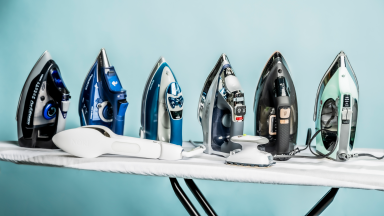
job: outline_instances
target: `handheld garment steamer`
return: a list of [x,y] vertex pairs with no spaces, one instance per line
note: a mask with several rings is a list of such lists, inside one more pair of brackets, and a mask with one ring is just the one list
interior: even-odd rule
[[64,130],[66,119],[68,108],[69,110],[70,98],[69,91],[65,85],[58,66],[52,58],[48,51],[45,51],[33,67],[24,85],[20,96],[16,115],[18,136],[18,142],[21,147],[40,148],[57,148],[52,141],[52,137],[57,133]]
[[183,96],[179,85],[173,72],[163,57],[161,57],[155,65],[147,80],[143,93],[141,115],[141,120],[140,137],[145,139],[156,140],[167,142],[170,142],[177,145],[182,145],[182,126]]
[[[269,142],[268,144],[262,145],[259,148],[275,155],[287,155],[294,150],[294,146],[296,145],[298,126],[298,110],[296,92],[287,62],[281,53],[276,51],[268,60],[261,74],[256,90],[254,100],[255,126],[255,135],[262,136],[268,138]],[[279,158],[279,160],[288,160],[289,156],[285,158]]]
[[181,157],[191,157],[203,153],[204,149],[204,146],[198,147],[188,152],[184,151],[181,146],[165,142],[124,136],[118,135],[108,128],[100,125],[92,125],[64,131],[55,135],[53,138],[53,142],[60,148],[68,153],[78,157],[89,158],[94,158],[104,154],[116,154],[128,156],[167,160],[178,160],[183,158]]
[[80,96],[78,109],[79,113],[81,126],[90,125],[102,125],[111,129],[116,133],[123,136],[125,113],[128,106],[126,91],[122,86],[114,67],[109,63],[105,49],[101,49],[101,50],[90,70],[87,75],[83,84]]

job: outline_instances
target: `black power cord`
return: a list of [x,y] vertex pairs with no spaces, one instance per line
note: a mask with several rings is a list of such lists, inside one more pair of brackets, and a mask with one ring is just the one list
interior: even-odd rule
[[[323,158],[327,157],[333,153],[336,149],[338,140],[336,140],[335,144],[334,144],[332,149],[329,153],[325,154],[326,155],[320,153],[318,154],[314,153],[310,145],[312,142],[320,132],[325,131],[332,133],[336,133],[335,132],[324,129],[321,129],[319,130],[311,137],[312,132],[310,128],[309,128],[307,132],[306,147],[302,149],[297,148],[293,150],[293,151],[289,153],[288,157],[295,157],[296,154],[305,150],[309,147],[310,150],[312,154],[316,156],[315,158]],[[302,157],[306,157],[304,156],[299,156]],[[311,158],[313,158],[312,156]]]
[[[297,148],[295,149],[287,155],[277,155],[277,158],[282,157],[290,157],[311,158],[315,158],[319,159],[328,157],[330,155],[336,150],[338,143],[338,139],[335,141],[332,149],[329,153],[325,154],[318,152],[318,154],[314,152],[310,146],[310,145],[314,139],[320,132],[325,131],[331,133],[337,133],[337,132],[324,129],[322,129],[318,130],[311,138],[311,129],[309,128],[307,132],[306,147],[302,149]],[[384,154],[382,157],[378,157],[371,154],[365,153],[356,153],[352,154],[342,154],[338,157],[342,156],[343,159],[346,160],[350,158],[354,158],[366,156],[367,157],[371,157],[379,160],[384,159]],[[296,154],[303,151],[307,149],[308,148],[308,146],[311,152],[315,157],[303,156],[296,156]]]
[[372,157],[377,159],[380,160],[384,158],[384,154],[382,157],[377,157],[371,154],[365,153],[358,153],[358,155],[357,153],[358,157],[365,156]]
[[[321,154],[319,151],[319,154],[314,153],[311,147],[310,146],[310,145],[315,137],[321,132],[324,131],[331,133],[335,133],[337,132],[327,130],[325,129],[321,129],[317,131],[311,139],[307,146],[309,146],[309,148],[312,154],[316,156],[317,157],[321,158],[325,158],[332,154],[336,149],[338,144],[338,139],[337,137],[335,143],[334,141],[333,149],[326,154]],[[309,127],[308,131],[312,130]]]

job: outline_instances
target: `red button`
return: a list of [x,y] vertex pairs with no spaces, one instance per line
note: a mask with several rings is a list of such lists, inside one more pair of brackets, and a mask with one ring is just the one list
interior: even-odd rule
[[243,117],[241,115],[240,117],[236,117],[236,119],[237,121],[242,120],[243,120]]

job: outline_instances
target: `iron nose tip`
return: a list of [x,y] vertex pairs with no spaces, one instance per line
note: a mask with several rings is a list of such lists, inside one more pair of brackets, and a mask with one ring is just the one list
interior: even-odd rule
[[47,50],[45,50],[42,55],[42,56],[49,55],[50,55],[49,51]]

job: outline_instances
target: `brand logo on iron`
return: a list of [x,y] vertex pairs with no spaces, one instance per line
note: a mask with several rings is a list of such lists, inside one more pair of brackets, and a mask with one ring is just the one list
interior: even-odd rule
[[115,86],[119,83],[117,81],[113,81],[112,84],[114,86]]
[[33,91],[29,105],[27,120],[27,125],[30,125],[31,123],[31,118],[34,111],[34,106],[35,102],[33,101],[35,101],[38,94],[41,83],[42,77],[43,79],[44,74],[41,74],[40,78],[39,79],[35,85],[35,89]]
[[31,100],[29,105],[28,114],[27,121],[27,125],[30,125],[30,120],[33,112],[33,108],[34,102],[35,101]]

